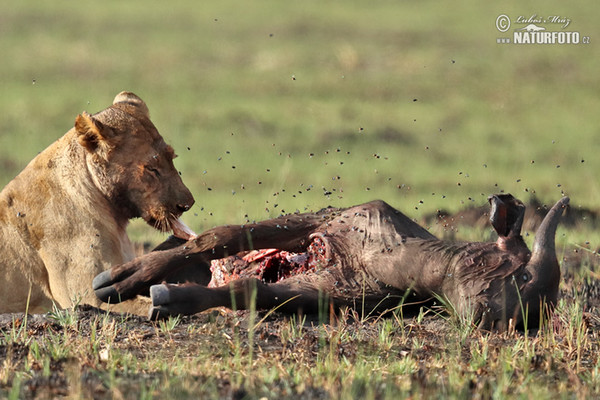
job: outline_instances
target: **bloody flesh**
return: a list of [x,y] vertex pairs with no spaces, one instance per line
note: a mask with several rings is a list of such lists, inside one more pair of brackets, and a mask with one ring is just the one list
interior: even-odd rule
[[224,258],[211,261],[211,268],[212,278],[207,287],[215,287],[227,285],[234,280],[244,278],[256,278],[265,283],[271,283],[278,282],[295,275],[311,272],[327,267],[329,261],[325,240],[320,236],[314,236],[305,252],[297,253],[276,249],[263,249],[240,253]]

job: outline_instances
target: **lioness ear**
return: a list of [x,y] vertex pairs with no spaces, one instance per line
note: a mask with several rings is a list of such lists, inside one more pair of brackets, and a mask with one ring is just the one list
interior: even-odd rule
[[120,103],[124,103],[137,108],[141,112],[149,119],[150,117],[148,108],[144,101],[132,92],[123,91],[116,95],[113,101],[113,105]]
[[112,136],[112,130],[110,128],[106,128],[101,122],[91,116],[91,115],[84,111],[84,112],[76,117],[75,126],[78,136],[78,140],[79,144],[91,152],[95,152],[100,147],[106,147],[107,145],[106,140]]

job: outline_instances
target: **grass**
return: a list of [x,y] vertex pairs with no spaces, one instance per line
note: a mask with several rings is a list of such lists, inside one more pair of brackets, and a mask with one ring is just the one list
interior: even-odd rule
[[[198,201],[185,219],[193,229],[202,230],[215,225],[264,218],[296,210],[319,209],[327,205],[346,206],[381,197],[416,218],[442,207],[454,211],[468,204],[482,204],[489,193],[505,190],[525,199],[534,192],[546,201],[554,201],[564,193],[572,196],[574,205],[593,206],[600,191],[594,175],[600,167],[595,147],[598,76],[592,46],[504,46],[496,44],[495,19],[500,12],[515,15],[549,7],[544,1],[530,7],[469,5],[469,14],[457,7],[440,12],[435,4],[410,5],[388,1],[374,7],[366,2],[303,2],[284,5],[270,0],[246,10],[228,1],[205,4],[181,3],[176,6],[106,3],[92,14],[84,7],[64,10],[57,6],[17,4],[3,18],[5,32],[0,39],[7,61],[0,68],[2,118],[0,122],[0,185],[9,181],[32,157],[72,126],[75,115],[85,109],[91,112],[105,108],[120,89],[134,90],[148,102],[154,122],[180,155],[176,163]],[[572,19],[571,28],[594,38],[599,29],[585,7],[559,8]],[[159,240],[141,223],[132,227],[133,236]]]
[[[526,201],[533,193],[550,204],[566,193],[573,207],[597,208],[599,163],[597,139],[598,77],[597,44],[600,32],[590,0],[572,4],[542,2],[493,4],[458,4],[448,7],[432,2],[285,2],[266,0],[245,8],[234,2],[125,3],[112,0],[99,5],[15,2],[0,15],[0,41],[4,62],[0,64],[0,187],[14,177],[33,157],[70,128],[78,112],[103,110],[120,90],[132,90],[147,101],[154,123],[179,154],[176,164],[197,202],[183,218],[197,232],[221,224],[268,218],[281,213],[351,205],[380,197],[417,220],[439,208],[455,211],[469,205],[482,205],[489,193],[506,191]],[[600,390],[600,372],[596,331],[600,326],[593,290],[598,275],[584,264],[571,283],[563,283],[563,297],[548,327],[535,335],[485,335],[451,318],[446,321],[425,310],[413,319],[397,311],[392,319],[379,319],[359,311],[346,319],[315,324],[300,318],[283,319],[280,315],[215,313],[159,323],[78,310],[56,310],[47,317],[16,318],[0,325],[0,392],[2,397],[21,398],[37,387],[50,398],[66,391],[73,397],[206,397],[231,396],[367,398],[426,397],[595,397]],[[570,29],[592,37],[589,46],[515,46],[496,44],[495,18],[500,14],[527,15],[554,13],[572,18]],[[598,231],[587,224],[575,230],[558,229],[557,250],[560,259],[574,247],[594,260],[600,239]],[[129,227],[134,240],[158,243],[163,237],[138,220]],[[461,227],[456,236],[468,240],[487,238],[488,232]]]
[[596,331],[600,325],[597,308],[586,312],[581,304],[584,298],[563,296],[549,324],[536,333],[527,335],[517,332],[498,334],[484,333],[431,314],[418,317],[361,319],[358,313],[348,312],[330,323],[320,323],[274,314],[254,323],[262,314],[253,311],[232,313],[215,311],[197,316],[154,322],[102,312],[84,306],[65,311],[59,319],[51,315],[28,321],[29,334],[25,342],[14,340],[24,321],[3,322],[0,327],[5,334],[0,338],[0,351],[4,354],[0,390],[2,396],[20,398],[37,394],[43,396],[61,391],[75,397],[107,398],[118,392],[123,398],[203,397],[208,398],[247,396],[251,398],[284,398],[300,396],[304,398],[395,398],[399,396],[436,397],[521,397],[552,398],[561,393],[594,398],[600,394]]

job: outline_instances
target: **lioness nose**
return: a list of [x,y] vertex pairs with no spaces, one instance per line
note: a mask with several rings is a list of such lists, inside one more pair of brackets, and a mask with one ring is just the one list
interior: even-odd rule
[[178,204],[177,207],[179,211],[184,212],[188,211],[191,207],[191,205],[187,204]]
[[177,210],[181,212],[182,213],[187,211],[192,207],[195,202],[195,201],[192,195],[187,188],[184,187],[184,189],[180,195],[175,201]]

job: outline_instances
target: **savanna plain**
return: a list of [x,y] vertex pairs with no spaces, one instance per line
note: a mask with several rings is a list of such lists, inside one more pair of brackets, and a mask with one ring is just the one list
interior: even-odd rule
[[[13,398],[438,398],[575,398],[600,396],[600,287],[598,282],[599,136],[600,80],[597,55],[600,32],[592,0],[572,3],[544,2],[471,3],[403,2],[383,1],[375,3],[355,1],[255,2],[108,2],[96,3],[4,2],[0,7],[0,88],[0,185],[4,186],[38,153],[72,127],[77,113],[103,110],[122,89],[135,92],[147,102],[154,124],[180,156],[174,161],[197,201],[182,219],[195,230],[335,206],[346,207],[380,197],[443,238],[467,240],[494,240],[489,226],[448,223],[434,217],[439,210],[453,215],[462,210],[484,205],[489,194],[507,191],[527,203],[551,204],[568,194],[577,221],[559,228],[556,247],[563,274],[559,303],[544,325],[526,332],[487,333],[477,330],[468,315],[457,315],[436,307],[405,316],[401,308],[383,319],[364,310],[344,310],[337,316],[286,316],[273,311],[213,311],[153,323],[141,317],[108,313],[82,304],[42,315],[0,314],[0,397]],[[495,39],[507,36],[496,29],[495,20],[502,13],[512,18],[557,15],[571,19],[569,26],[543,25],[549,30],[577,31],[591,38],[589,45],[500,45]],[[149,248],[166,238],[138,220],[130,225],[131,238]],[[524,232],[530,245],[535,232]]]

